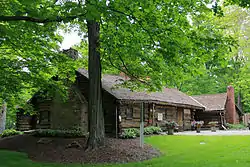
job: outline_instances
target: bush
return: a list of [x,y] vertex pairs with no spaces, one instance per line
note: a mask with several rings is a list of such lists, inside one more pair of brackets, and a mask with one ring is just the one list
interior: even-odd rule
[[145,128],[144,129],[144,135],[160,134],[161,131],[162,133],[162,129],[160,127],[150,126]]
[[176,122],[172,121],[171,122],[169,121],[167,122],[166,123],[166,128],[169,129],[175,129],[178,125]]
[[23,132],[18,131],[14,129],[6,129],[8,130],[2,131],[4,132],[0,135],[2,138],[10,136],[19,135],[23,134]]
[[134,132],[138,138],[140,135],[140,129],[134,128],[130,128],[130,130]]
[[49,129],[45,129],[43,130],[36,130],[33,134],[34,136],[39,137],[62,137],[69,138],[82,137],[86,137],[87,134],[79,130],[55,130]]
[[243,124],[231,124],[227,123],[227,127],[230,129],[237,130],[244,129],[247,127]]
[[[124,129],[124,130],[121,135],[120,137],[124,139],[128,139],[135,138],[140,136],[140,130],[136,128],[130,128],[128,129]],[[150,126],[149,127],[145,127],[144,130],[144,135],[160,134],[161,131],[162,133],[162,129],[160,127]]]
[[139,135],[140,134],[138,129],[132,128],[128,128],[130,129],[124,129],[120,137],[124,139],[129,139],[138,137]]

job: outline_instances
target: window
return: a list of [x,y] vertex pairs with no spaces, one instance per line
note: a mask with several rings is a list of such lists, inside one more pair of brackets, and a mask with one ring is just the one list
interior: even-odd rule
[[126,109],[126,119],[133,119],[133,107],[132,106],[128,106]]
[[48,111],[41,111],[40,114],[39,120],[39,124],[46,124],[50,122],[50,112]]

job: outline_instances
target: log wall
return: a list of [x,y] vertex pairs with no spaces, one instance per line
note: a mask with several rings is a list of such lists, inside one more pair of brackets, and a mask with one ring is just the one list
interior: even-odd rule
[[35,128],[33,122],[32,122],[35,117],[33,117],[29,114],[24,114],[24,112],[22,111],[20,111],[16,113],[16,129],[19,131],[23,131],[30,130]]
[[[170,106],[166,105],[163,105],[155,104],[154,113],[154,120],[155,126],[160,126],[164,131],[166,128],[166,122],[169,121],[173,121],[177,122],[177,108],[175,107]],[[162,120],[161,118],[162,115]]]
[[[139,128],[140,126],[140,117],[141,107],[141,103],[138,103],[128,102],[126,103],[120,104],[119,109],[119,114],[121,118],[120,127],[119,125],[120,129],[121,130],[125,128]],[[149,105],[146,103],[144,107],[145,108],[144,113],[144,126],[148,126],[149,117],[149,113],[150,109],[149,110]],[[128,109],[132,109],[131,108],[133,109],[133,116],[132,118],[128,118],[126,113]]]
[[[189,109],[185,109],[185,113],[184,114],[184,109],[182,107],[178,107],[167,105],[163,105],[148,103],[145,104],[144,121],[144,126],[159,126],[164,130],[166,130],[166,122],[169,121],[174,121],[178,123],[179,125],[179,130],[182,131],[183,129],[188,130],[192,129],[191,128],[191,110]],[[138,103],[126,102],[128,103],[121,104],[119,108],[119,113],[121,117],[121,121],[119,125],[120,130],[127,128],[139,128],[140,126],[140,117],[141,103],[137,102]],[[133,117],[131,118],[127,118],[126,112],[126,110],[132,107],[133,109]]]

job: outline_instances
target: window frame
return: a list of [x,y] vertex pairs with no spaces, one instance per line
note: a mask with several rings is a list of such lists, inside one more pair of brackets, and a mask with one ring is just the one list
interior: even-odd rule
[[126,120],[132,120],[133,119],[134,109],[132,105],[128,105],[126,108]]

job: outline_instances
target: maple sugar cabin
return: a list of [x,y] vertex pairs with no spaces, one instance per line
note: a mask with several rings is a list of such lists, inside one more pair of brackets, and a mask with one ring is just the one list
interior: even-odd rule
[[[205,108],[191,97],[175,89],[164,88],[162,92],[154,92],[150,93],[144,92],[133,92],[127,88],[117,87],[117,85],[121,84],[126,78],[116,75],[103,75],[102,79],[104,120],[106,133],[119,135],[123,129],[130,128],[140,128],[140,118],[141,104],[144,103],[144,126],[161,126],[164,130],[166,121],[176,121],[179,125],[179,130],[191,130],[191,119],[193,119],[195,112],[202,112]],[[87,113],[88,105],[88,72],[84,69],[80,69],[76,71],[76,80],[70,89],[68,101],[64,101],[56,94],[50,98],[46,99],[38,94],[35,95],[30,101],[35,107],[38,114],[30,120],[25,117],[27,121],[25,124],[30,124],[32,121],[32,129],[69,129],[80,128],[84,131],[88,132],[88,111]],[[18,113],[17,122],[17,130],[27,130],[24,126],[24,122],[21,118],[22,113]]]

